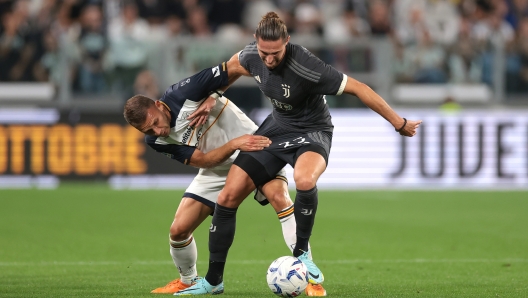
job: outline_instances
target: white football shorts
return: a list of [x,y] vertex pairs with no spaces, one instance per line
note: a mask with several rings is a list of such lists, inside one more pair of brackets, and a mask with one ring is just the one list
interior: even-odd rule
[[[225,184],[229,169],[219,169],[214,168],[210,169],[200,169],[198,173],[188,187],[182,197],[188,197],[196,200],[214,209],[218,196]],[[260,192],[256,191],[255,198],[261,205],[266,205],[268,202],[266,198]],[[277,174],[277,178],[287,181],[285,169],[281,169]]]

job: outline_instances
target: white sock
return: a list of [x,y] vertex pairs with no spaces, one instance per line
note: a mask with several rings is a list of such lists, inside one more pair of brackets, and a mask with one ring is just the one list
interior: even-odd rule
[[170,253],[172,257],[173,261],[175,265],[178,269],[180,274],[181,281],[186,284],[191,284],[193,278],[197,277],[196,261],[197,263],[197,249],[196,242],[192,236],[186,240],[180,241],[174,241],[170,238]]
[[[277,213],[278,216],[281,223],[283,235],[286,244],[292,253],[295,247],[296,241],[296,223],[294,213],[294,208],[292,204],[291,206],[284,209]],[[309,249],[309,258],[312,259],[312,255],[310,245],[308,245]]]

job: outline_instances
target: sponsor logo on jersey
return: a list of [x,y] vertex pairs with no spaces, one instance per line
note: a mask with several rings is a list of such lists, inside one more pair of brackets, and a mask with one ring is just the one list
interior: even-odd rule
[[273,106],[277,108],[285,111],[289,111],[293,109],[294,108],[290,105],[285,103],[283,103],[275,99],[268,97]]
[[259,83],[261,83],[261,81],[259,75],[255,75],[257,76],[254,76],[255,80]]
[[180,120],[186,120],[192,113],[189,111],[181,111],[180,114],[179,114],[177,119]]
[[219,66],[216,66],[212,68],[212,72],[214,76],[214,77],[218,77],[220,74]]
[[182,138],[182,143],[187,143],[188,140],[191,134],[193,129],[190,127],[188,127]]
[[284,94],[282,95],[286,98],[289,98],[290,96],[290,86],[285,84],[282,84],[282,89],[284,90]]

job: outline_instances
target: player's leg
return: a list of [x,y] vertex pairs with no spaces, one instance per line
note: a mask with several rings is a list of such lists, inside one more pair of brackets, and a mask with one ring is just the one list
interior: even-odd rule
[[297,190],[294,208],[294,212],[297,225],[297,242],[293,254],[297,257],[308,250],[308,243],[312,230],[317,209],[318,201],[318,196],[316,184],[320,176],[326,168],[326,162],[322,155],[316,152],[310,151],[306,151],[298,157],[294,169],[294,178]]
[[210,254],[209,265],[209,269],[205,278],[212,286],[217,285],[223,281],[223,273],[228,251],[233,242],[235,233],[236,223],[236,213],[239,206],[255,187],[251,179],[246,172],[236,165],[232,165],[226,180],[226,183],[218,198],[210,229],[209,238],[209,248]]
[[281,224],[284,239],[287,246],[292,252],[296,242],[296,227],[293,203],[289,195],[289,192],[287,186],[287,181],[284,170],[283,170],[277,174],[276,178],[267,183],[263,186],[258,188],[255,197],[257,201],[267,200],[275,211]]
[[[176,266],[180,272],[181,278],[173,282],[181,286],[184,280],[187,288],[190,280],[197,276],[196,268],[197,254],[196,243],[192,235],[193,231],[204,221],[206,217],[212,214],[218,196],[224,185],[228,170],[208,169],[201,169],[186,190],[181,201],[170,229],[170,252]],[[177,291],[169,291],[173,293]]]
[[190,198],[183,198],[176,213],[175,217],[170,230],[171,255],[180,272],[181,277],[183,282],[188,283],[197,276],[196,268],[197,254],[196,243],[192,234],[195,229],[213,212],[212,208],[200,202]]
[[236,212],[238,207],[244,199],[255,187],[250,177],[241,169],[237,165],[232,165],[227,177],[224,188],[219,194],[209,232],[209,248],[210,254],[208,271],[205,278],[197,280],[196,284],[186,289],[180,291],[174,294],[178,296],[195,295],[220,294],[224,292],[223,279],[223,275],[228,251],[234,239],[236,223]]
[[[277,175],[277,179],[271,181],[262,186],[259,190],[268,200],[276,212],[281,223],[284,240],[292,253],[296,242],[296,223],[294,213],[294,207],[287,188],[287,183],[284,170]],[[305,292],[307,296],[326,296],[326,291],[321,284],[309,284],[306,289]],[[308,258],[312,260],[311,250],[308,244]]]
[[321,284],[324,280],[324,276],[321,271],[309,257],[310,253],[308,245],[314,223],[318,202],[317,181],[326,168],[331,140],[331,136],[326,137],[326,135],[318,134],[323,137],[324,143],[317,142],[317,138],[310,138],[312,141],[316,139],[316,143],[322,144],[322,146],[311,144],[300,149],[298,157],[295,162],[294,171],[294,179],[296,183],[297,191],[294,207],[294,212],[297,226],[296,230],[297,240],[293,255],[299,258],[307,267],[309,271],[309,282],[312,284]]
[[194,280],[197,276],[196,264],[197,260],[197,251],[196,242],[192,234],[195,229],[212,213],[213,208],[203,203],[188,197],[183,197],[175,214],[174,219],[170,228],[169,243],[170,241],[170,253],[174,263],[180,274],[180,278],[173,280],[163,287],[155,289],[150,293],[175,293],[192,285]]
[[256,152],[241,152],[229,170],[225,185],[219,195],[209,233],[209,248],[210,254],[208,271],[204,279],[199,280],[196,284],[189,288],[175,293],[175,295],[193,295],[216,294],[222,293],[224,288],[223,283],[223,275],[229,249],[233,242],[236,225],[236,216],[237,208],[246,197],[255,189],[255,185],[263,185],[274,178],[276,173],[284,167],[285,163],[279,160],[274,163],[270,161],[272,175],[268,174],[268,170],[262,164],[268,165],[267,160],[274,159],[273,155],[262,151]]

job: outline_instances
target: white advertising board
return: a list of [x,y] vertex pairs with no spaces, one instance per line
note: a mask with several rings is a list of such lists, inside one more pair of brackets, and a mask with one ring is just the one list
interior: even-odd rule
[[[446,115],[434,110],[398,110],[399,114],[409,119],[420,119],[424,121],[414,138],[401,137],[387,121],[370,110],[332,110],[331,114],[335,128],[332,148],[327,169],[318,182],[318,188],[364,189],[381,188],[432,188],[436,189],[451,188],[484,189],[492,188],[509,189],[528,189],[528,111],[471,111],[461,112],[455,115]],[[261,121],[267,116],[270,110],[263,110],[254,115]],[[287,167],[288,177],[293,182],[293,169]]]

